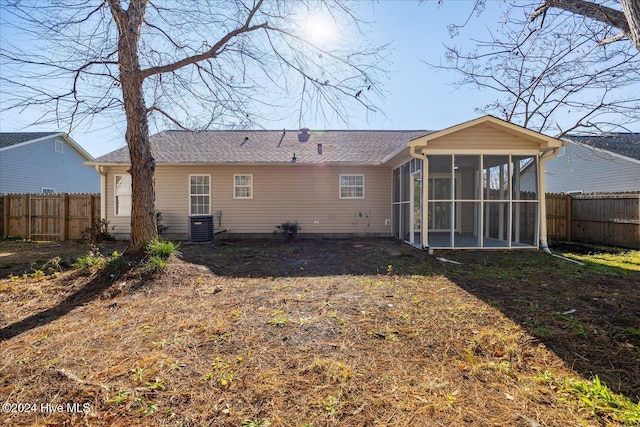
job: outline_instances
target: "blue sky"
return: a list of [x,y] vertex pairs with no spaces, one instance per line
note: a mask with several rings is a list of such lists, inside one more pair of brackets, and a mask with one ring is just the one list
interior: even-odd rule
[[[474,109],[484,104],[498,95],[468,87],[458,88],[452,83],[458,78],[454,73],[431,69],[425,62],[438,63],[444,60],[444,44],[462,46],[469,48],[473,47],[472,38],[486,38],[489,28],[495,28],[498,24],[499,17],[505,6],[502,1],[488,1],[486,10],[478,17],[474,16],[458,37],[451,39],[447,29],[449,23],[462,24],[472,11],[473,2],[469,0],[446,0],[441,6],[434,0],[421,3],[417,0],[383,0],[376,2],[364,2],[360,4],[362,18],[370,23],[367,36],[379,43],[391,43],[388,54],[388,74],[383,80],[384,98],[378,103],[381,113],[368,113],[353,110],[348,129],[442,129],[478,117]],[[95,117],[90,126],[77,129],[70,136],[92,155],[98,156],[124,146],[124,123],[109,117]],[[34,130],[57,130],[50,127],[26,127],[35,116],[28,112],[16,113],[3,112],[0,123],[3,132]],[[332,123],[318,118],[316,123],[304,123],[310,129],[347,128],[343,122]],[[290,120],[294,123],[276,121],[260,123],[266,129],[298,128],[297,120]],[[153,133],[163,129],[151,129]]]

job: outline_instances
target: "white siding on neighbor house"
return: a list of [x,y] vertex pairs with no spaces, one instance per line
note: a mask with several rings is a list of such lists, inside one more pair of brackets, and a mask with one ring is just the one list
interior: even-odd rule
[[100,189],[100,177],[93,166],[84,166],[83,162],[87,160],[71,146],[61,139],[63,146],[62,153],[54,151],[56,138],[52,137],[44,140],[0,151],[0,194],[7,193],[40,193],[43,187],[53,189],[58,193],[98,193]]
[[640,191],[640,161],[613,154],[603,150],[594,149],[583,144],[570,142],[567,146],[562,148],[559,155],[545,164],[545,189],[547,193],[582,192],[586,193],[599,192],[635,192]]
[[[189,211],[189,175],[211,175],[211,214],[221,210],[220,218],[214,217],[214,229],[227,229],[231,233],[272,233],[276,225],[288,221],[297,221],[301,228],[300,233],[341,234],[363,233],[391,235],[391,226],[384,223],[391,218],[391,169],[384,166],[338,166],[291,164],[293,165],[250,166],[246,165],[182,166],[157,165],[156,170],[156,207],[163,215],[163,225],[171,227],[167,233],[171,238],[184,238],[188,237]],[[130,217],[114,217],[114,174],[125,173],[127,167],[108,167],[106,203],[107,218],[112,226],[116,226],[114,233],[120,237],[130,232]],[[339,178],[341,174],[355,175],[360,174],[365,175],[365,199],[340,199]],[[239,174],[253,175],[253,199],[234,199],[234,176]]]

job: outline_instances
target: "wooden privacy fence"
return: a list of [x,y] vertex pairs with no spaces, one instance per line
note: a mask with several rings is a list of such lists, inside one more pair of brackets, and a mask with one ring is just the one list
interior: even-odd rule
[[[549,239],[554,240],[584,242],[640,249],[640,194],[619,193],[613,194],[570,195],[558,194],[546,194],[547,234]],[[12,194],[0,196],[0,235],[36,240],[72,240],[82,238],[82,234],[87,228],[92,227],[100,221],[100,194],[71,194]]]
[[640,249],[640,194],[634,193],[616,193],[608,194],[567,195],[561,194],[547,194],[546,199],[547,223],[547,235],[549,239],[556,240],[592,243],[604,245]]
[[73,194],[61,193],[59,194],[11,194],[0,196],[0,217],[3,221],[0,225],[0,234],[34,240],[69,240],[80,239],[87,228],[92,227],[100,221],[100,194]]

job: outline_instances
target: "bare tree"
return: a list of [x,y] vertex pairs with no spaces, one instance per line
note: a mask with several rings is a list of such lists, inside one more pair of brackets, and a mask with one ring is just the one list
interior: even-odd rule
[[579,16],[603,23],[607,26],[617,29],[620,33],[609,39],[602,39],[600,43],[606,43],[626,38],[630,40],[635,46],[638,51],[640,51],[640,1],[636,0],[628,0],[610,1],[607,3],[618,4],[622,10],[619,10],[609,6],[604,1],[599,4],[594,2],[582,0],[544,0],[543,4],[534,11],[531,15],[531,20],[535,20],[542,16],[542,20],[547,11],[552,8],[560,9]]
[[[611,130],[640,120],[640,53],[634,44],[623,39],[631,37],[630,26],[623,26],[625,15],[620,11],[591,3],[592,8],[569,9],[570,5],[578,6],[588,2],[578,0],[554,1],[548,0],[542,5],[517,3],[506,10],[502,20],[486,40],[475,40],[476,46],[472,51],[464,51],[457,47],[447,47],[445,64],[436,67],[458,72],[461,76],[457,83],[495,91],[498,96],[494,102],[478,107],[479,111],[497,116],[532,129],[561,136],[569,132],[589,129]],[[596,14],[607,12],[609,18],[585,17],[586,12]],[[476,10],[481,10],[483,2],[476,2]],[[458,32],[461,28],[453,26],[450,30]]]
[[300,113],[333,114],[346,120],[354,104],[369,110],[373,109],[372,94],[379,93],[376,84],[384,49],[350,41],[324,46],[305,37],[306,17],[312,15],[328,17],[338,26],[349,24],[351,29],[361,24],[346,0],[317,1],[251,0],[152,2],[148,0],[54,0],[45,2],[2,2],[3,49],[0,54],[2,74],[3,109],[45,108],[39,122],[67,123],[70,129],[97,114],[124,114],[127,142],[131,159],[132,199],[130,252],[140,252],[157,234],[154,200],[154,162],[149,141],[149,120],[160,120],[174,127],[194,129],[225,125],[246,126],[256,122],[256,114],[278,105],[297,109]]

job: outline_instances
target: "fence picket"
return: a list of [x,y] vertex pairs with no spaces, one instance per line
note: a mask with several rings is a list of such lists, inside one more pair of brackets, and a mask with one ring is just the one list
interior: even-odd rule
[[95,212],[96,207],[100,206],[100,194],[74,194],[62,193],[60,194],[9,194],[0,196],[0,217],[2,221],[0,228],[2,236],[11,236],[34,240],[74,240],[82,238],[82,234],[88,227],[93,227],[100,217],[99,212]]

